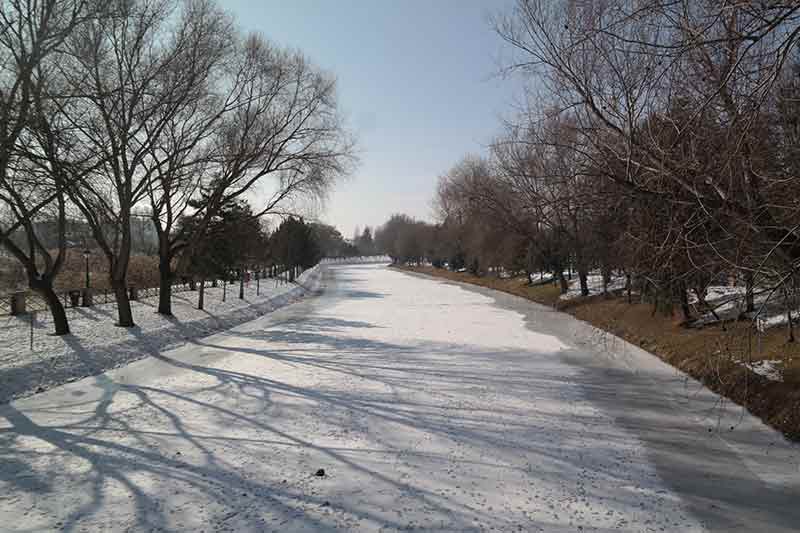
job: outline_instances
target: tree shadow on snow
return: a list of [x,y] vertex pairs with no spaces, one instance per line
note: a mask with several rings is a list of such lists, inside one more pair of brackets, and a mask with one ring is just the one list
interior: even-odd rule
[[[643,441],[660,477],[684,497],[689,511],[715,530],[749,529],[758,520],[762,530],[791,531],[800,519],[792,503],[796,496],[767,487],[730,451],[725,452],[712,438],[698,438],[697,429],[676,408],[654,394],[654,384],[644,377],[597,368],[575,366],[575,372],[566,374],[558,366],[526,366],[529,357],[555,358],[559,356],[447,343],[407,346],[350,336],[349,331],[381,327],[374,324],[316,315],[303,320],[274,323],[267,330],[230,332],[194,343],[206,353],[258,358],[289,365],[299,373],[339,377],[301,386],[275,377],[228,369],[223,366],[186,360],[152,349],[148,354],[169,368],[202,378],[190,388],[175,389],[117,382],[102,374],[94,379],[100,398],[21,411],[11,405],[0,407],[0,460],[9,465],[0,481],[8,490],[47,495],[60,475],[90,488],[88,499],[75,508],[63,509],[62,526],[68,532],[107,512],[109,484],[129,496],[135,510],[131,528],[171,528],[169,488],[173,487],[218,504],[208,515],[213,524],[263,531],[267,514],[285,522],[283,530],[304,527],[320,531],[334,529],[324,510],[325,497],[273,479],[255,479],[220,456],[223,450],[239,449],[258,462],[279,462],[275,449],[308,450],[330,471],[359,478],[372,496],[382,490],[405,496],[404,505],[426,510],[444,525],[426,530],[479,531],[481,523],[505,520],[498,510],[468,504],[460,494],[437,492],[421,481],[402,477],[394,467],[401,459],[431,466],[430,477],[443,464],[453,464],[458,476],[453,485],[480,481],[478,471],[527,479],[531,487],[583,482],[584,494],[611,502],[618,508],[641,514],[643,503],[657,505],[659,501],[628,484],[647,475],[644,461],[620,455],[631,446],[630,436]],[[349,428],[368,444],[341,448],[280,424],[291,415],[323,418],[332,427]],[[329,511],[389,528],[404,529],[409,523],[351,498],[330,501]],[[460,458],[408,445],[411,437],[453,443],[482,453]],[[565,405],[593,405],[628,431],[614,432],[594,414],[579,410],[566,416],[551,404],[556,397]],[[562,527],[540,516],[524,528],[557,531]],[[60,415],[62,424],[41,425],[36,415]],[[169,429],[154,433],[147,425],[149,420],[160,419]],[[442,402],[445,397],[467,398],[466,404]],[[224,428],[237,428],[248,436],[230,435]],[[212,425],[198,430],[197,417]],[[30,446],[32,440],[44,446],[43,452]],[[752,502],[752,509],[741,509],[742,502]],[[63,463],[82,467],[63,470]]]
[[[182,345],[189,339],[206,336],[245,323],[298,299],[299,295],[284,294],[225,313],[206,312],[206,318],[185,321],[174,317],[163,317],[170,325],[154,331],[149,331],[146,336],[139,335],[136,328],[130,328],[128,340],[111,344],[83,345],[75,335],[60,336],[67,350],[55,356],[43,358],[37,357],[22,365],[0,367],[0,404],[30,394],[39,387],[48,388],[80,378],[90,376],[140,359],[155,351],[161,351]],[[90,313],[106,314],[112,319],[110,312],[96,305]],[[37,328],[45,327],[34,323]]]

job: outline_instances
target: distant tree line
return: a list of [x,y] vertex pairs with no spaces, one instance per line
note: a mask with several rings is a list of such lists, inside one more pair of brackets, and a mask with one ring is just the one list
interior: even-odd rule
[[791,331],[800,262],[800,39],[800,5],[796,2],[711,2],[687,0],[664,2],[519,0],[513,8],[494,17],[493,26],[512,52],[504,70],[530,81],[525,108],[510,120],[484,157],[466,157],[440,178],[435,201],[438,224],[426,224],[397,214],[375,233],[380,248],[402,263],[427,261],[483,273],[496,266],[519,273],[552,272],[566,292],[569,268],[577,273],[582,294],[589,295],[588,272],[598,269],[607,282],[613,274],[626,277],[628,286],[666,313],[679,308],[688,324],[697,317],[688,296],[695,295],[702,313],[708,285],[733,280],[747,289],[743,316],[758,314],[753,293],[760,290],[786,306]]
[[[128,290],[130,265],[140,221],[147,221],[158,260],[160,299],[157,312],[171,315],[171,286],[184,269],[208,276],[226,267],[242,268],[263,251],[265,233],[259,221],[269,214],[288,217],[299,203],[321,197],[354,165],[353,139],[343,124],[337,104],[334,78],[314,65],[298,51],[281,48],[260,35],[241,33],[234,19],[213,0],[0,0],[0,245],[23,267],[28,285],[46,300],[53,316],[57,335],[70,332],[67,318],[53,285],[70,251],[69,226],[77,223],[87,228],[94,251],[106,259],[108,281],[116,296],[118,326],[134,326]],[[279,260],[306,261],[291,249]],[[238,238],[216,241],[225,246],[211,247],[207,244],[222,234]],[[247,242],[247,253],[232,257]]]

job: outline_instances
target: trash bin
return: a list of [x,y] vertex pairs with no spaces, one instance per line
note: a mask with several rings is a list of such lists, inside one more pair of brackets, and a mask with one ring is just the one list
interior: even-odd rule
[[91,289],[87,288],[82,290],[82,307],[91,307],[93,304],[93,294]]

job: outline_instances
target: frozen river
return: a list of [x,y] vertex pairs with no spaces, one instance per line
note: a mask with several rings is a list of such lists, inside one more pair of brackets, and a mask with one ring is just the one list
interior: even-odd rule
[[547,531],[796,531],[800,520],[800,451],[777,434],[642,351],[600,334],[570,317],[513,297],[410,275],[379,266],[340,266],[325,269],[322,293],[241,326],[143,359],[123,368],[0,407],[0,530],[19,531]]

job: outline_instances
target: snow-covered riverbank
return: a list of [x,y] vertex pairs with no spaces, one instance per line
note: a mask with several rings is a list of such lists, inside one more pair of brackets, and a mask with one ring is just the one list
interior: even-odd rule
[[51,335],[52,323],[49,313],[37,313],[35,317],[33,350],[30,349],[30,315],[0,317],[0,403],[86,376],[123,365],[159,351],[182,345],[187,341],[227,329],[260,316],[293,301],[315,288],[319,281],[319,268],[304,272],[294,284],[273,280],[262,280],[258,289],[255,280],[247,283],[244,300],[238,298],[239,285],[228,285],[223,303],[223,288],[206,288],[205,293],[205,310],[197,310],[197,292],[178,293],[173,296],[173,318],[156,314],[157,298],[145,298],[132,303],[136,327],[128,329],[115,327],[115,309],[113,305],[98,305],[88,308],[72,308],[67,310],[73,334],[59,337]]

